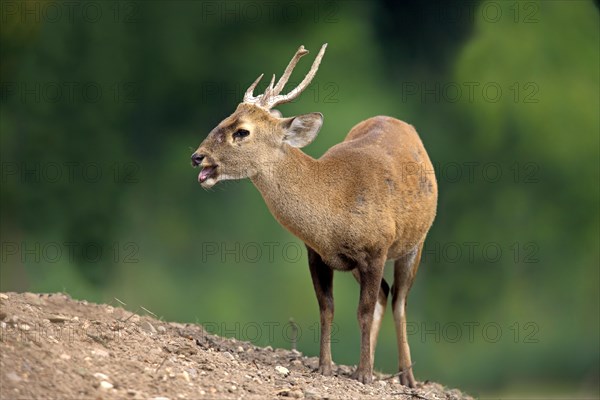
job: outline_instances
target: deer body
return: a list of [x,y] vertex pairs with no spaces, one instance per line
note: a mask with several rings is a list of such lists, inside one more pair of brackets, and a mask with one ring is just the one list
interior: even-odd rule
[[332,147],[320,159],[314,159],[298,149],[313,141],[324,120],[319,112],[284,119],[270,110],[275,105],[290,101],[301,93],[315,74],[326,47],[323,46],[307,76],[298,87],[286,95],[279,95],[299,58],[308,52],[301,46],[275,87],[273,78],[263,95],[254,98],[252,93],[260,78],[251,85],[238,109],[212,131],[192,156],[192,164],[203,166],[198,178],[203,187],[211,187],[220,180],[250,178],[262,195],[270,211],[282,225],[306,244],[311,275],[320,310],[321,324],[321,343],[319,371],[331,375],[331,350],[329,341],[334,308],[332,287],[334,270],[351,271],[360,285],[358,319],[361,332],[361,349],[356,378],[364,383],[372,381],[373,355],[390,288],[383,278],[384,263],[388,260],[395,260],[392,302],[399,352],[400,382],[413,388],[415,384],[406,332],[406,299],[418,268],[423,243],[435,216],[437,200],[437,186],[431,163],[418,135],[411,125],[390,117],[381,116],[368,119],[356,125],[342,142]]
[[319,159],[315,160],[298,149],[291,147],[277,160],[271,162],[265,174],[259,173],[251,179],[262,195],[271,212],[281,224],[319,254],[330,267],[339,270],[352,270],[355,266],[348,260],[361,261],[367,259],[367,253],[380,252],[388,259],[395,259],[406,254],[417,244],[422,242],[434,218],[438,187],[432,174],[433,169],[421,142],[413,127],[396,119],[380,116],[363,121],[351,130],[345,141],[331,148]]

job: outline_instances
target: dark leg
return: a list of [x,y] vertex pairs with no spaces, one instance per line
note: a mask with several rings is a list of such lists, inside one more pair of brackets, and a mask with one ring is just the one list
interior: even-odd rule
[[307,246],[308,252],[308,259],[312,279],[320,310],[321,337],[320,346],[319,372],[325,375],[331,375],[332,371],[332,362],[330,340],[331,330],[331,326],[333,319],[334,311],[333,288],[333,271],[329,266],[324,263],[319,254]]
[[411,365],[412,365],[406,329],[406,309],[407,297],[417,272],[421,256],[422,244],[408,254],[395,262],[394,279],[394,283],[392,287],[392,306],[396,328],[398,349],[399,353],[399,372],[403,373],[399,376],[400,384],[414,388],[416,384]]
[[372,360],[371,335],[375,309],[379,294],[385,260],[381,257],[370,262],[369,265],[359,266],[358,270],[360,285],[360,295],[358,311],[358,318],[361,334],[361,340],[360,361],[355,375],[356,379],[365,384],[372,382]]
[[[384,316],[387,304],[387,300],[390,289],[384,278],[381,281],[377,302],[375,308],[370,336],[371,360],[373,369],[374,363],[374,358],[378,335]],[[354,278],[360,283],[360,275],[357,268],[352,271]]]

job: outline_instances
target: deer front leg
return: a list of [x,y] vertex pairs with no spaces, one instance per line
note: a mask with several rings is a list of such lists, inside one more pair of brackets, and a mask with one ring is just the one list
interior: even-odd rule
[[331,333],[331,326],[333,319],[334,311],[333,288],[333,270],[327,265],[323,261],[319,254],[307,246],[308,252],[308,258],[311,275],[320,310],[320,323],[321,329],[319,366],[318,371],[324,375],[331,375],[332,371],[332,363],[330,337]]
[[360,360],[355,374],[355,378],[364,384],[371,383],[372,379],[373,363],[371,345],[371,337],[374,313],[379,294],[381,281],[383,274],[384,260],[379,260],[364,268],[359,267],[360,295],[358,311],[358,318],[361,334]]

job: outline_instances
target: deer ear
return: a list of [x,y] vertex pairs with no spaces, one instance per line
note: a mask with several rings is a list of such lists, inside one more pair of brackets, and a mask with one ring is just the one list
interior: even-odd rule
[[284,134],[283,141],[293,147],[301,148],[311,143],[316,137],[323,123],[323,116],[321,113],[315,112],[285,119],[283,121]]

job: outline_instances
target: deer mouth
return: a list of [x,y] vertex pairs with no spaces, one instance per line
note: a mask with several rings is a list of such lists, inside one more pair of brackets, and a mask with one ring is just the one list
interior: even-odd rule
[[207,165],[203,167],[198,176],[198,182],[201,184],[208,183],[210,182],[206,182],[210,180],[215,180],[217,176],[217,169],[218,165]]

